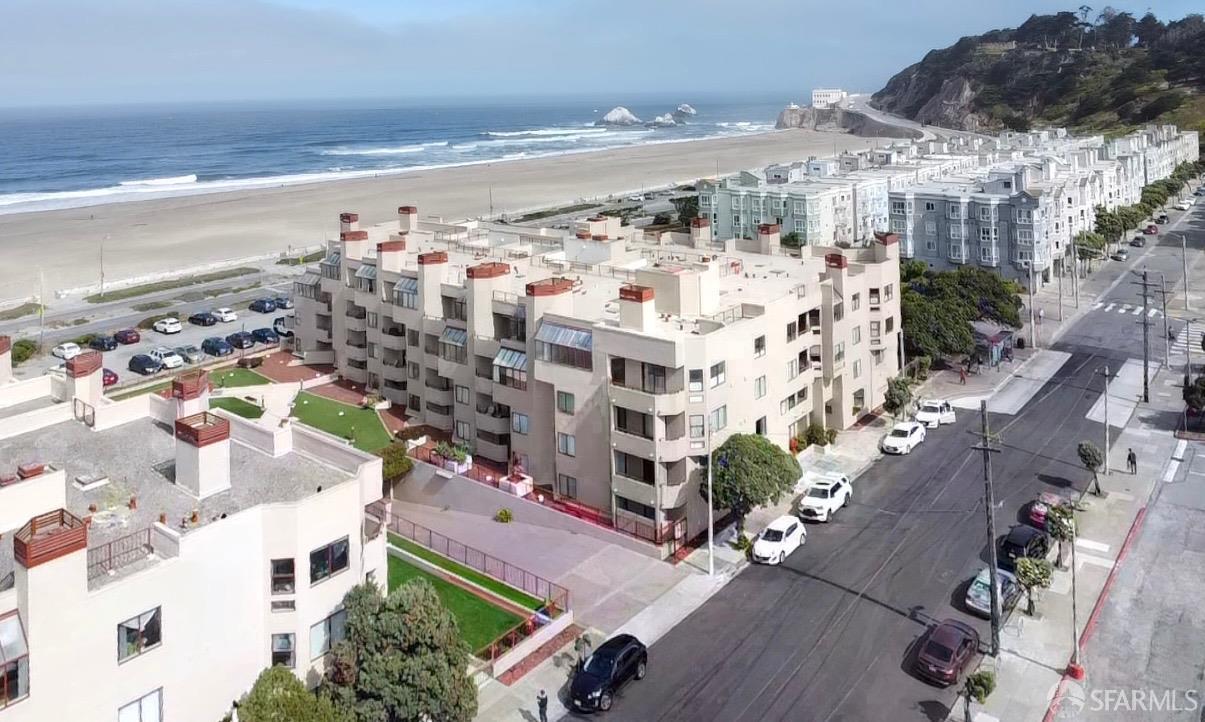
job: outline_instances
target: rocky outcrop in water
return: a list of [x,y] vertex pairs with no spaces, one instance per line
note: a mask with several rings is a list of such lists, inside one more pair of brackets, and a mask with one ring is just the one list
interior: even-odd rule
[[594,122],[596,126],[632,126],[642,124],[642,120],[625,107],[621,106],[617,106],[609,111],[600,119]]

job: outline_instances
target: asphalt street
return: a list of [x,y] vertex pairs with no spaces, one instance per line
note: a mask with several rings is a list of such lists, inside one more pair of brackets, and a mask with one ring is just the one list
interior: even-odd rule
[[[971,448],[977,441],[978,415],[961,411],[956,425],[930,430],[927,441],[910,456],[881,459],[854,483],[855,502],[828,525],[811,525],[807,543],[780,567],[751,566],[651,648],[649,675],[621,692],[609,717],[626,720],[944,720],[958,690],[936,688],[914,677],[908,669],[917,642],[932,623],[949,617],[973,624],[987,640],[989,624],[968,614],[962,604],[968,583],[986,562],[982,456]],[[1106,313],[1089,308],[1054,348],[1071,356],[1016,415],[991,415],[992,431],[999,436],[999,453],[993,454],[997,536],[1005,534],[1030,500],[1043,490],[1082,490],[1088,481],[1075,452],[1079,441],[1099,438],[1101,426],[1085,417],[1103,390],[1102,368],[1107,365],[1114,376],[1127,358],[1142,358],[1142,336],[1132,314]],[[1120,280],[1104,297],[1135,300],[1129,270],[1142,264],[1166,272],[1169,290],[1182,278],[1178,240],[1164,236],[1125,263],[1114,262],[1100,271]],[[1190,251],[1205,245],[1198,209],[1178,227],[1188,232]]]

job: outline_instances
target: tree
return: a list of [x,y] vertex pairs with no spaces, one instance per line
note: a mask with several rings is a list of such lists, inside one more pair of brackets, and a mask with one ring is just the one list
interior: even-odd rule
[[994,672],[987,670],[981,670],[967,676],[965,680],[963,692],[965,700],[965,717],[967,721],[972,720],[970,706],[972,698],[981,705],[985,704],[987,699],[994,690],[996,685],[996,680]]
[[[738,535],[743,535],[745,517],[754,507],[777,503],[783,495],[791,491],[802,474],[797,459],[763,436],[755,434],[733,434],[713,453],[710,461],[713,465],[713,507],[717,509],[729,509],[736,517]],[[706,485],[701,485],[701,492],[706,495]]]
[[928,269],[927,264],[923,261],[911,259],[900,262],[900,278],[902,283],[906,284],[923,279]]
[[685,197],[673,198],[671,201],[678,213],[679,221],[682,226],[689,226],[692,219],[699,217],[699,202],[697,196],[683,196]]
[[963,305],[945,303],[931,298],[911,288],[906,288],[901,295],[902,328],[909,353],[922,354],[933,358],[970,353],[975,347],[970,325],[974,318]]
[[1098,471],[1104,462],[1104,457],[1101,451],[1096,445],[1089,441],[1081,441],[1077,448],[1077,452],[1083,466],[1093,474],[1093,480],[1094,494],[1098,495],[1101,493],[1098,478]]
[[477,713],[477,688],[467,673],[470,651],[460,635],[454,617],[443,605],[433,587],[425,580],[412,580],[383,597],[373,582],[358,584],[345,595],[346,638],[333,646],[327,666],[323,688],[339,707],[353,711],[356,722],[398,722],[414,720],[438,720],[442,722],[469,722]]
[[1026,591],[1027,601],[1027,614],[1033,616],[1035,612],[1034,590],[1049,587],[1052,579],[1053,569],[1049,561],[1042,559],[1034,559],[1027,557],[1022,557],[1017,559],[1015,567],[1015,574],[1018,584]]
[[666,212],[661,212],[654,215],[652,222],[653,225],[662,226],[672,224],[672,217],[670,213]]
[[897,417],[908,408],[912,400],[911,386],[907,378],[901,377],[896,377],[888,380],[887,388],[885,392],[883,406],[886,411]]
[[274,665],[262,672],[249,692],[240,700],[238,710],[241,722],[351,722],[350,715],[336,707],[327,696],[311,692],[288,667]]
[[1061,504],[1048,509],[1046,517],[1046,529],[1051,536],[1058,541],[1058,563],[1061,568],[1065,567],[1064,548],[1065,543],[1074,543],[1075,533],[1074,508],[1069,504]]
[[[1205,410],[1205,376],[1199,376],[1196,380],[1191,383],[1187,383],[1187,378],[1183,393],[1183,399],[1187,407],[1200,417],[1202,410]],[[1201,344],[1205,349],[1205,338]]]
[[798,233],[794,231],[792,231],[780,237],[780,245],[789,248],[799,248],[801,244],[801,240]]
[[388,485],[394,485],[413,469],[413,463],[407,452],[406,442],[397,442],[390,445],[378,451],[377,455],[383,459],[382,470],[382,479]]
[[1149,48],[1153,46],[1163,35],[1166,29],[1163,23],[1151,12],[1147,12],[1142,18],[1138,20],[1135,26],[1134,31],[1139,46]]

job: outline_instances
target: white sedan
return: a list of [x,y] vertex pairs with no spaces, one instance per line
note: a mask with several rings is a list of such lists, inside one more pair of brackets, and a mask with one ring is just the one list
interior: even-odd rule
[[754,542],[752,550],[752,558],[754,562],[770,564],[780,564],[806,541],[806,530],[801,521],[792,516],[785,515],[776,519],[767,526]]
[[225,307],[215,309],[211,312],[220,322],[227,323],[237,321],[237,314],[231,308]]
[[889,433],[880,441],[880,448],[884,453],[895,454],[908,454],[917,446],[925,440],[925,427],[916,422],[904,422],[895,425]]
[[156,331],[165,334],[175,334],[182,332],[182,326],[178,318],[172,317],[167,317],[154,322],[152,328]]
[[173,369],[182,367],[185,363],[183,358],[179,354],[173,350],[165,347],[158,347],[148,353],[150,357],[162,364],[163,368],[168,369]]
[[83,351],[78,344],[70,342],[66,342],[55,346],[52,350],[52,355],[65,360],[69,360],[79,355]]
[[943,424],[953,424],[956,420],[955,410],[947,400],[925,400],[920,403],[914,419],[928,428],[935,428]]

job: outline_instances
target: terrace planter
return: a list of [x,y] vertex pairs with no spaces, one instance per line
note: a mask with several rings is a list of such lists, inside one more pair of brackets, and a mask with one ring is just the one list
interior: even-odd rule
[[432,460],[437,462],[437,466],[451,472],[458,474],[465,474],[472,466],[472,456],[468,454],[463,462],[459,462],[454,459],[449,458],[445,458],[437,454],[433,453]]
[[533,491],[533,478],[529,475],[516,473],[503,477],[499,479],[499,488],[504,491],[517,497],[525,497]]

